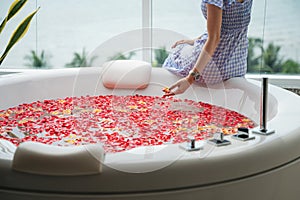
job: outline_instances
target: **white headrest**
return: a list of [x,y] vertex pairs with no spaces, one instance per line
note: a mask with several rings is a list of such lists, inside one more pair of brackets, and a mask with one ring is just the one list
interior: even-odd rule
[[104,86],[111,89],[117,88],[126,89],[142,89],[147,87],[149,83],[151,74],[151,70],[152,68],[150,63],[142,61],[134,60],[116,60],[114,61],[110,61],[103,64],[104,70],[102,79],[103,83]]
[[105,154],[101,144],[94,144],[79,146],[65,147],[53,146],[35,142],[24,142],[18,146],[14,155],[12,168],[17,171],[35,174],[50,175],[63,175],[67,176],[76,175],[83,175],[96,174],[101,172]]

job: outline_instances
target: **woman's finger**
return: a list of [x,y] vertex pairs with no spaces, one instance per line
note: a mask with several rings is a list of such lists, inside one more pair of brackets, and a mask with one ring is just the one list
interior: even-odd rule
[[176,82],[176,83],[169,87],[169,90],[175,89],[174,88],[179,86],[179,82]]
[[172,46],[172,48],[175,48],[177,46],[178,42],[175,42]]
[[172,47],[173,48],[175,48],[177,45],[185,43],[184,42],[184,40],[180,40],[176,42],[175,43]]
[[167,93],[162,96],[164,97],[174,96],[176,94],[172,92],[171,93]]
[[177,89],[172,92],[174,95],[182,94],[184,91],[181,91],[183,90],[178,87]]

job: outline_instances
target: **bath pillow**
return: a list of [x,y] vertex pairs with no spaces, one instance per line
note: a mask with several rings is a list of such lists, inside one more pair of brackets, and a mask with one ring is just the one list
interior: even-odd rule
[[103,64],[104,70],[103,68],[103,72],[102,81],[104,86],[111,89],[119,88],[122,89],[143,89],[147,87],[149,83],[151,74],[151,70],[152,68],[150,63],[142,61],[134,60],[117,60],[113,61],[110,61]]
[[104,151],[101,144],[92,144],[80,146],[65,147],[53,146],[35,142],[24,142],[18,146],[14,155],[13,161],[12,168],[17,171],[35,174],[48,175],[72,176],[75,175],[87,175],[100,173],[102,170],[102,164],[104,160]]

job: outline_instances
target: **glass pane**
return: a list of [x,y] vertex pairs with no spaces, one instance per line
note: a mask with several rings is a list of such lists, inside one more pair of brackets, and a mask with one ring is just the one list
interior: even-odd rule
[[170,30],[180,33],[192,38],[197,37],[205,30],[205,21],[202,15],[200,7],[201,7],[201,1],[197,0],[184,0],[186,1],[178,0],[153,0],[153,27]]
[[195,38],[200,36],[204,32],[205,28],[205,20],[202,15],[200,7],[202,2],[198,0],[184,0],[186,1],[178,0],[153,0],[152,8],[153,8],[152,16],[153,20],[153,27],[155,27],[152,38],[153,44],[153,49],[154,49],[152,53],[153,65],[159,67],[161,66],[168,53],[171,49],[171,45],[176,41],[185,38]]
[[[300,54],[299,50],[300,40],[300,28],[298,19],[300,18],[299,7],[300,9],[300,1],[292,0],[281,1],[279,0],[267,0],[266,9],[266,20],[264,42],[264,48],[263,65],[262,72],[270,73],[291,74],[300,74]],[[260,1],[255,1],[258,3]]]
[[[34,63],[28,63],[29,60],[24,60],[25,55],[32,56],[30,50],[34,50],[37,44],[37,54],[40,58],[43,51],[47,66],[51,68],[74,67],[78,66],[80,61],[84,60],[96,48],[107,41],[111,39],[115,36],[131,30],[141,28],[142,19],[142,13],[141,9],[142,3],[140,0],[121,1],[119,0],[84,0],[37,0],[37,4],[40,8],[37,18],[37,42],[35,42],[35,23],[31,24],[30,30],[22,42],[23,46],[17,44],[14,50],[9,56],[4,66],[6,67],[10,66],[16,68],[24,68],[27,61],[28,66]],[[33,0],[33,5],[31,11],[37,5]],[[26,11],[31,9],[26,7]],[[114,52],[116,54],[123,52]],[[111,58],[116,55],[110,55]],[[75,53],[77,53],[77,60],[75,54]]]
[[261,73],[262,59],[261,60],[263,41],[264,36],[264,32],[265,4],[265,0],[261,1],[253,1],[251,19],[248,32],[249,43],[248,52],[247,73]]
[[[278,0],[265,0],[263,1],[253,1],[252,13],[252,17],[248,32],[249,42],[248,72],[253,73],[300,73],[299,61],[300,61],[299,45],[300,37],[299,23],[296,19],[300,19],[300,14],[298,10],[300,7],[300,2],[293,0],[282,1]],[[176,0],[153,0],[153,27],[170,30],[189,38],[194,38],[202,34],[205,29],[206,23],[202,15],[200,5],[202,0],[188,0],[184,1]],[[160,40],[160,35],[154,33],[153,38],[154,48],[166,47],[167,50],[170,50],[170,46],[176,41],[176,37],[171,37],[167,40]],[[157,62],[154,51],[153,61]]]
[[[26,35],[17,43],[13,46],[2,63],[0,67],[3,68],[24,68],[24,56],[32,50],[36,50],[36,17],[34,17],[31,22],[30,27]],[[28,15],[36,9],[36,1],[28,1],[19,12],[6,23],[6,25],[1,33],[0,38],[0,48],[1,56],[4,50],[8,43],[10,38],[14,31],[26,16]],[[6,0],[4,1],[0,1],[0,19],[1,23],[7,15],[10,7],[14,0]]]

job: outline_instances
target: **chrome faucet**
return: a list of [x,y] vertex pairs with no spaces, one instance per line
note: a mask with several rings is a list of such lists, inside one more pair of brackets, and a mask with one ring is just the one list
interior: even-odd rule
[[252,130],[252,134],[253,133],[264,135],[269,135],[275,133],[275,131],[273,130],[268,130],[267,127],[267,120],[268,102],[268,79],[267,77],[263,77],[262,82],[261,98],[260,111],[260,125],[259,129],[256,129]]

